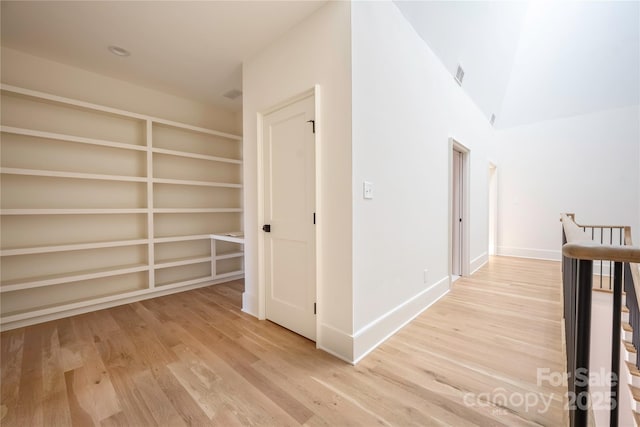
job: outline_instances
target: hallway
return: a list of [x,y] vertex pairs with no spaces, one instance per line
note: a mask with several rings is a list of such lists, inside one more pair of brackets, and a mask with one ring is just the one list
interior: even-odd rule
[[274,324],[257,320],[239,310],[243,282],[234,282],[140,302],[3,333],[1,337],[2,359],[2,425],[249,425],[436,425],[469,426],[563,425],[562,393],[566,390],[547,381],[537,384],[539,367],[547,373],[564,372],[561,332],[560,265],[554,262],[495,257],[471,278],[458,279],[451,292],[354,367],[314,348],[313,343]]
[[[490,262],[469,278],[460,278],[447,295],[383,345],[365,364],[379,358],[378,370],[384,366],[393,372],[400,373],[421,388],[445,395],[452,404],[471,404],[476,413],[467,415],[468,420],[481,425],[490,425],[495,422],[500,425],[564,425],[563,396],[567,389],[547,379],[547,375],[563,373],[565,368],[561,327],[561,285],[560,264],[555,262],[492,256]],[[487,404],[487,400],[493,401],[494,405]]]

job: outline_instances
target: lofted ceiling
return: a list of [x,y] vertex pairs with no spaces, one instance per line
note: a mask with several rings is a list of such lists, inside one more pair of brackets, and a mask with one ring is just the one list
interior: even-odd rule
[[395,3],[406,18],[439,58],[453,76],[459,64],[464,68],[465,74],[462,86],[487,118],[496,114],[495,127],[503,128],[631,105],[640,104],[640,1],[532,1],[528,2],[478,1],[408,1],[396,0]]
[[[1,3],[1,37],[3,46],[170,93],[198,100],[231,110],[241,110],[242,97],[231,100],[222,96],[229,91],[242,88],[242,61],[272,42],[321,6],[325,1],[38,1],[3,1]],[[106,49],[111,45],[122,47],[132,54],[128,57],[117,57]]]

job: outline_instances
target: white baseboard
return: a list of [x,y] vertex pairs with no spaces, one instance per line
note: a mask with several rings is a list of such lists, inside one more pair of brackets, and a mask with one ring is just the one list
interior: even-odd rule
[[316,347],[334,356],[351,364],[354,364],[353,357],[353,336],[345,332],[326,324],[320,324],[319,335],[316,342]]
[[488,262],[488,254],[489,253],[485,252],[479,256],[473,259],[470,263],[470,268],[471,274],[475,273],[478,270]]
[[242,311],[253,316],[257,318],[259,317],[258,312],[259,314],[258,305],[258,299],[256,295],[250,293],[245,291],[242,295]]
[[[557,261],[562,261],[562,256],[561,251],[546,250],[526,248],[522,248],[506,247],[500,246],[497,251],[497,255],[502,256],[510,256],[515,257],[537,259]],[[604,261],[601,266],[601,261],[594,261],[593,266],[593,274],[598,275],[602,273],[603,276],[610,276],[612,272],[608,261]],[[478,257],[471,262],[471,269],[473,273],[478,269],[474,267],[474,263],[481,257]]]
[[386,340],[410,322],[449,291],[450,283],[449,277],[447,276],[393,309],[371,322],[353,335],[353,364],[357,363]]
[[561,261],[562,257],[560,250],[545,250],[541,249],[525,248],[511,247],[497,246],[497,255],[504,256],[508,256],[524,258],[528,258],[546,260]]

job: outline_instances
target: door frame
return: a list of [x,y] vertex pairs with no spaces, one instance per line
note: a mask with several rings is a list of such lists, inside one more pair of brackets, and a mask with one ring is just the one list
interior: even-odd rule
[[[496,162],[489,161],[488,168],[489,168],[488,175],[488,247],[487,252],[490,256],[497,255],[498,249],[498,218],[499,214],[498,211],[499,201],[498,178],[498,168]],[[493,243],[493,248],[491,244],[491,243]]]
[[463,215],[462,228],[461,269],[461,276],[468,276],[470,273],[470,177],[470,168],[471,150],[450,136],[448,147],[448,171],[449,175],[448,196],[448,273],[451,282],[453,271],[453,167],[453,150],[462,153],[462,211]]
[[[320,120],[320,86],[315,84],[312,88],[284,100],[257,113],[257,185],[257,215],[258,237],[257,242],[258,248],[258,275],[257,279],[258,301],[258,317],[261,321],[266,319],[266,277],[265,246],[265,234],[260,228],[265,222],[264,212],[265,204],[264,193],[265,189],[264,174],[264,139],[263,131],[264,117],[276,111],[309,97],[314,97],[315,117],[315,132],[314,136],[315,148],[315,195],[316,217],[321,219],[320,186],[321,156],[321,128],[318,124]],[[315,283],[315,301],[319,302],[321,297],[322,271],[320,260],[322,221],[316,221],[315,232],[315,267],[316,272]],[[316,315],[316,348],[320,341],[321,310],[318,309]]]

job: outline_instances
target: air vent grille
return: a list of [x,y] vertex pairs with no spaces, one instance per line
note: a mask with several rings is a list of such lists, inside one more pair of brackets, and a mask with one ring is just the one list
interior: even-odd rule
[[456,71],[455,79],[456,81],[459,85],[462,85],[462,83],[465,73],[463,69],[459,64]]
[[242,95],[242,91],[238,89],[232,89],[222,95],[225,97],[229,99],[234,100]]

